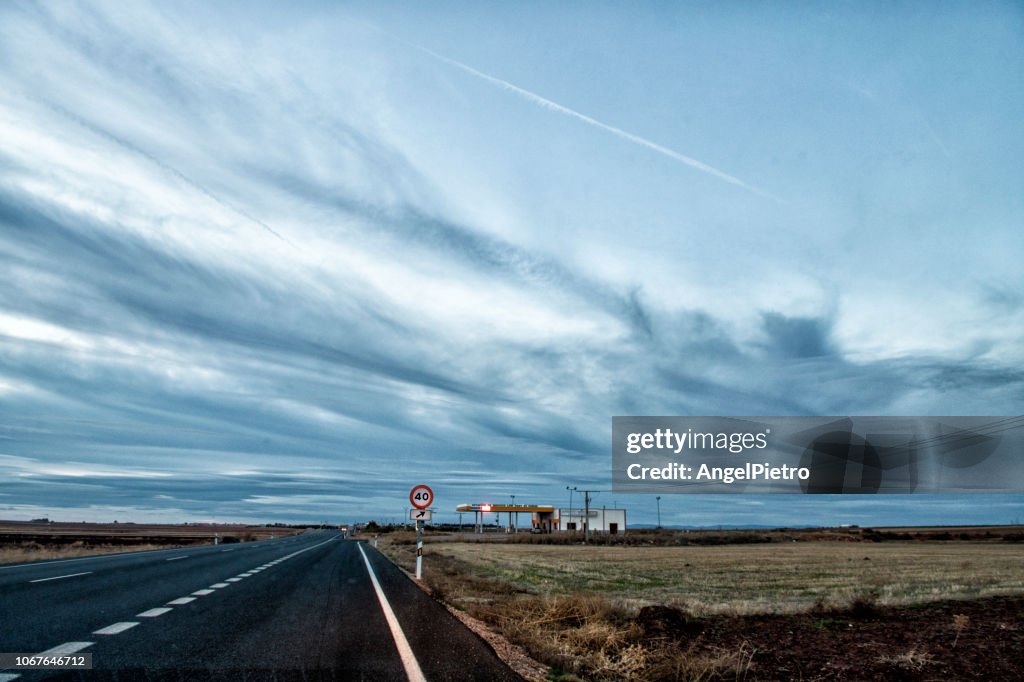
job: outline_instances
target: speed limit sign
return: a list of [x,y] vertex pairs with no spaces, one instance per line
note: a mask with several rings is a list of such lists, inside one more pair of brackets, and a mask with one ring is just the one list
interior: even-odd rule
[[425,509],[432,504],[434,497],[433,491],[426,485],[421,484],[412,488],[409,498],[412,505],[418,509]]

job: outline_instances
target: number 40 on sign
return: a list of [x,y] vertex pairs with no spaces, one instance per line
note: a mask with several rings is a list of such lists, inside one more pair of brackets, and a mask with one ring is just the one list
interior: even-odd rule
[[426,509],[432,504],[434,497],[433,491],[426,485],[421,484],[413,487],[409,497],[411,504],[418,509]]

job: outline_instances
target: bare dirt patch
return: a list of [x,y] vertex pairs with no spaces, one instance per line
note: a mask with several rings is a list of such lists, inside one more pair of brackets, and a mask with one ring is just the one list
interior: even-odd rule
[[1024,663],[1018,653],[1024,649],[1024,597],[995,597],[986,599],[934,603],[916,607],[880,607],[875,613],[861,613],[851,610],[774,616],[714,617],[701,621],[699,632],[684,628],[649,629],[644,632],[671,641],[676,649],[737,651],[741,648],[751,652],[748,679],[767,680],[848,680],[881,679],[921,680],[951,679],[1024,680]]

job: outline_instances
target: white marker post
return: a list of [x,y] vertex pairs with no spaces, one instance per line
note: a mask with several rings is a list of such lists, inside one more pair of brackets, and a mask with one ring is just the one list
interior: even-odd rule
[[427,485],[421,484],[413,487],[409,496],[410,501],[417,511],[413,511],[410,516],[416,522],[417,536],[416,568],[415,577],[419,581],[422,577],[422,560],[423,554],[422,525],[424,520],[430,518],[430,512],[426,509],[433,503],[434,497],[433,491]]

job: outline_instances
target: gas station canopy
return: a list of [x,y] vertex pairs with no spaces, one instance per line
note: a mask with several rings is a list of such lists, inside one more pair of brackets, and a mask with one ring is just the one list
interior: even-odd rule
[[554,507],[550,505],[525,505],[503,504],[477,503],[475,504],[461,504],[456,507],[456,512],[519,512],[532,513],[536,512],[547,513],[553,513]]

